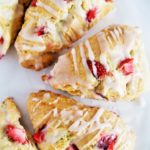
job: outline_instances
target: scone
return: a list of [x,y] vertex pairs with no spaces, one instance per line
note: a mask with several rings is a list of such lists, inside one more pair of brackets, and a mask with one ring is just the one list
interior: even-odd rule
[[21,65],[25,67],[30,69],[39,70],[51,64],[55,60],[57,52],[61,51],[63,48],[67,48],[71,46],[75,41],[82,37],[85,33],[87,31],[96,23],[112,10],[114,4],[112,0],[54,0],[33,0],[27,12],[26,13],[25,22],[19,34],[15,44]]
[[26,132],[22,125],[20,124],[19,120],[21,117],[21,115],[16,105],[12,99],[13,98],[8,98],[1,103],[0,104],[0,150],[37,150],[34,143],[31,139],[31,138],[30,134]]
[[17,34],[17,33],[21,27],[23,19],[24,10],[24,6],[25,7],[29,4],[29,0],[11,0],[1,0],[0,3],[0,58],[2,58],[6,53],[8,49],[14,40]]
[[111,25],[77,46],[64,55],[59,57],[58,61],[55,65],[51,72],[47,75],[43,76],[43,80],[50,85],[56,89],[66,91],[71,94],[89,98],[98,99],[104,99],[113,101],[124,100],[132,100],[138,97],[144,89],[144,85],[146,73],[144,55],[141,42],[140,33],[138,28],[124,25]]
[[134,150],[135,140],[135,135],[131,129],[125,124],[119,116],[112,112],[106,110],[102,108],[92,107],[87,106],[77,102],[75,100],[53,93],[49,91],[40,91],[36,93],[33,93],[29,96],[27,108],[34,128],[36,132],[33,137],[38,145],[40,150]]

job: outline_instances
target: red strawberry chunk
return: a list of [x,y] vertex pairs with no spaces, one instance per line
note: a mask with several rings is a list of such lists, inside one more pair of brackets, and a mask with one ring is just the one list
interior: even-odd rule
[[71,144],[73,145],[69,145],[69,147],[65,149],[68,150],[79,150],[75,144]]
[[114,146],[117,140],[117,135],[112,134],[110,135],[102,135],[101,139],[99,140],[97,145],[100,149],[107,150],[113,150],[114,148]]
[[4,39],[1,35],[0,40],[0,44],[1,46],[4,42]]
[[39,144],[43,142],[45,137],[45,133],[41,131],[38,132],[33,135],[33,140],[34,138],[35,142]]
[[135,59],[131,58],[128,58],[124,59],[124,60],[120,62],[119,66],[120,70],[125,74],[123,75],[128,75],[132,74],[134,70],[133,61]]
[[86,16],[86,20],[90,23],[94,18],[95,20],[97,9],[98,8],[92,8],[94,9],[90,9],[87,13]]
[[0,61],[4,56],[4,54],[0,54]]
[[28,142],[26,135],[26,132],[22,129],[16,128],[15,126],[11,125],[7,125],[6,128],[6,133],[8,137],[8,138],[14,142],[20,143],[23,144],[29,143]]
[[104,0],[107,2],[112,2],[112,0]]
[[87,63],[89,68],[95,77],[93,70],[93,64],[92,66],[93,62],[96,67],[97,71],[97,77],[99,78],[103,78],[107,75],[108,75],[107,71],[104,65],[97,61],[92,62],[91,60],[87,60]]
[[36,7],[37,5],[36,6],[37,0],[32,0],[31,5],[32,7]]
[[36,30],[36,34],[39,36],[46,34],[45,33],[44,29],[45,31],[45,26],[41,26],[43,27],[37,27]]

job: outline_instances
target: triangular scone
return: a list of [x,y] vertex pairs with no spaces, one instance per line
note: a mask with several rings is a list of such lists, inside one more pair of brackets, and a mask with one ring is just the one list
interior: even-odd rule
[[21,117],[21,115],[16,105],[12,99],[13,98],[8,98],[1,103],[0,104],[0,150],[37,150],[37,149],[34,143],[31,138],[30,134],[26,133],[26,132],[22,125],[21,126],[19,120]]
[[40,91],[36,93],[33,93],[29,96],[27,108],[34,128],[36,132],[33,136],[38,145],[41,150],[133,150],[135,143],[135,136],[131,129],[126,125],[118,115],[110,111],[108,111],[102,108],[92,107],[87,106],[77,102],[75,100],[53,93],[49,91]]
[[43,80],[51,85],[52,87],[66,91],[71,94],[85,97],[89,98],[100,99],[104,98],[108,100],[114,100],[112,101],[123,100],[132,100],[139,96],[144,88],[144,81],[146,73],[145,70],[145,64],[141,41],[140,37],[140,33],[138,28],[131,27],[124,25],[113,25],[104,29],[100,32],[90,38],[71,50],[67,53],[60,57],[58,61],[48,76],[43,76]]
[[28,3],[29,5],[29,0],[1,0],[0,3],[0,58],[2,58],[6,53],[11,44],[14,40],[18,31],[21,27],[23,19],[24,11],[24,7],[26,7]]
[[31,5],[26,14],[25,22],[20,33],[19,34],[15,44],[19,58],[19,61],[24,67],[29,68],[36,70],[39,70],[47,66],[54,61],[56,53],[64,48],[70,47],[72,44],[74,42],[83,36],[91,27],[112,10],[114,4],[112,0],[32,0]]

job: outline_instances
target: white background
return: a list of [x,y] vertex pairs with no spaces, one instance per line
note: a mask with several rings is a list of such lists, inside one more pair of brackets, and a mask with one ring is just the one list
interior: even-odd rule
[[[40,89],[51,89],[43,84],[40,78],[41,75],[48,72],[49,69],[46,69],[40,72],[36,72],[29,70],[20,67],[18,63],[15,49],[12,47],[8,53],[0,62],[0,101],[9,96],[14,97],[23,115],[23,124],[29,129],[31,129],[31,125],[26,110],[26,101],[28,96],[30,92],[36,91]],[[91,104],[91,100],[81,100],[82,102],[92,105],[103,106],[111,110],[116,111],[121,115],[124,119],[133,129],[136,132],[137,136],[136,150],[150,150],[150,92],[145,92],[139,99],[136,103],[119,103],[115,104],[102,102],[92,101],[92,104]],[[102,28],[110,24],[127,24],[140,27],[143,33],[143,40],[145,45],[146,55],[150,60],[150,52],[149,48],[150,42],[150,0],[118,0],[116,5],[118,5],[116,9],[113,13],[109,15],[96,26],[89,34],[93,34],[98,31]]]

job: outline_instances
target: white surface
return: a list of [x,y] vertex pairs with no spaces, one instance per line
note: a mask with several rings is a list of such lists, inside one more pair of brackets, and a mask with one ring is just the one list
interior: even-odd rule
[[[23,123],[31,130],[30,122],[26,110],[26,101],[29,93],[41,89],[51,89],[43,84],[40,78],[41,74],[48,72],[48,68],[40,72],[36,72],[22,68],[18,65],[16,53],[14,48],[11,48],[7,56],[4,57],[0,62],[0,69],[1,67],[0,76],[0,99],[1,101],[5,98],[9,96],[14,97],[23,114]],[[86,102],[87,104],[94,105],[103,106],[109,109],[117,111],[125,120],[135,131],[137,135],[137,139],[136,150],[150,150],[150,137],[149,139],[150,131],[150,108],[149,110],[150,102],[149,98],[150,96],[150,92],[145,92],[140,100],[135,103],[128,103],[114,104],[92,101],[92,104],[90,100],[82,100],[82,102]],[[98,24],[95,28],[91,33],[93,34],[98,31],[103,27],[107,25],[115,23],[117,24],[122,23],[140,27],[143,32],[143,40],[145,44],[145,48],[147,56],[150,60],[150,53],[149,48],[150,40],[149,42],[150,36],[150,19],[148,18],[150,13],[150,0],[118,0],[117,4],[117,8],[114,12]]]

